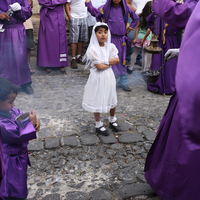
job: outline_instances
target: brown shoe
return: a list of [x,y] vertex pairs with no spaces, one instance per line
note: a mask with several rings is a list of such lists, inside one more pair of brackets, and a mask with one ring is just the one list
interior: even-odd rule
[[82,61],[82,56],[80,56],[80,57],[76,59],[77,63],[84,65],[85,65],[85,62]]
[[75,59],[72,59],[71,62],[71,68],[73,69],[77,69],[78,68],[77,63]]

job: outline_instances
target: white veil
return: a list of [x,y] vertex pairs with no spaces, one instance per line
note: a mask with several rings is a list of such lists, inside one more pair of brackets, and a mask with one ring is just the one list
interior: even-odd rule
[[[92,34],[89,45],[85,54],[83,57],[83,61],[86,61],[85,68],[85,69],[89,67],[89,65],[93,66],[95,64],[105,63],[104,64],[108,63],[108,61],[110,57],[110,50],[111,38],[111,34],[109,28],[108,29],[108,37],[105,43],[104,43],[106,51],[106,53],[107,57],[104,57],[102,60],[102,55],[99,43],[96,36],[95,29],[96,27],[101,26],[109,26],[106,23],[98,22],[94,25],[92,32]],[[95,58],[96,59],[92,60],[90,54],[92,49],[95,49]],[[93,56],[94,58],[94,53]]]

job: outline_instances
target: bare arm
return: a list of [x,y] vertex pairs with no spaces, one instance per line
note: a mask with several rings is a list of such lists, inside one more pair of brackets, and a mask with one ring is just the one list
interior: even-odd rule
[[69,20],[71,19],[70,9],[69,4],[70,3],[66,3],[65,6],[65,11],[67,15]]
[[106,69],[110,67],[110,65],[114,65],[119,63],[120,62],[119,58],[113,58],[109,60],[109,65],[103,64],[95,64],[95,65],[98,70],[102,70]]
[[92,0],[86,0],[86,3],[90,2]]
[[137,9],[132,6],[131,4],[131,0],[126,0],[128,6],[129,6],[135,13]]
[[140,27],[139,25],[141,24],[138,22],[137,27],[135,31],[135,37],[133,41],[133,44],[135,44],[137,39],[138,34]]
[[149,28],[148,28],[146,33],[143,39],[144,42],[149,35],[151,31]]

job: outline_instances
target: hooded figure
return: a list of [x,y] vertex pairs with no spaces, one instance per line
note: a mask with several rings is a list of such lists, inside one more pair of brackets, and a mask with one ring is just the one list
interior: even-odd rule
[[[179,55],[178,60],[176,76],[176,88],[177,92],[172,97],[158,129],[156,138],[147,156],[145,167],[145,178],[154,191],[164,200],[177,200],[200,199],[200,191],[199,193],[200,183],[199,169],[200,163],[199,157],[200,151],[200,135],[199,114],[198,110],[200,106],[200,100],[199,77],[200,73],[199,62],[199,55],[200,49],[199,42],[200,26],[199,28],[200,18],[200,3],[198,3],[188,22],[184,33]],[[181,19],[181,15],[185,24],[187,23],[185,16],[185,12],[180,12],[179,19]],[[177,13],[178,6],[172,7],[175,13]],[[171,22],[175,25],[172,14]],[[184,22],[177,22],[177,27]]]
[[9,21],[5,19],[4,20],[0,20],[0,24],[3,25],[0,32],[0,76],[5,78],[10,81],[17,86],[21,86],[27,94],[33,93],[33,89],[31,87],[31,77],[27,57],[27,41],[26,32],[24,27],[23,22],[30,18],[32,14],[31,8],[28,0],[0,0],[0,15],[7,12],[11,8],[10,5],[17,4],[17,7],[13,8],[14,13],[13,14]]
[[[127,90],[125,89],[128,89],[127,82],[127,74],[125,65],[126,63],[125,58],[126,60],[126,48],[127,50],[126,41],[129,39],[126,37],[127,29],[131,30],[135,28],[139,20],[139,18],[137,14],[127,6],[126,0],[121,0],[119,6],[115,6],[115,5],[112,0],[107,0],[106,4],[97,9],[93,7],[91,2],[86,3],[88,10],[91,14],[97,18],[97,21],[102,21],[108,24],[109,28],[111,32],[111,41],[117,48],[119,52],[118,57],[119,55],[120,63],[112,66],[115,76],[116,77],[120,77],[119,86],[126,91],[131,91],[129,90],[131,89]],[[129,15],[133,20],[131,24],[128,23],[128,19]]]

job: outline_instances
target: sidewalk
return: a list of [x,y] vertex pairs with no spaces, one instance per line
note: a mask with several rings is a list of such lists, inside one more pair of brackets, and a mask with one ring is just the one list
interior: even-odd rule
[[[67,200],[71,199],[78,200],[100,200],[145,199],[159,200],[159,197],[153,197],[154,193],[146,182],[143,170],[147,153],[156,135],[156,132],[168,103],[170,96],[156,95],[147,91],[147,87],[140,74],[139,68],[136,64],[132,75],[128,75],[129,85],[133,91],[128,93],[117,87],[118,102],[117,111],[117,117],[122,130],[120,133],[115,134],[109,128],[110,134],[108,137],[95,134],[93,114],[89,113],[82,109],[81,105],[84,89],[88,76],[89,71],[85,69],[81,64],[76,71],[67,66],[66,74],[61,74],[57,69],[48,75],[43,68],[36,67],[36,57],[31,57],[31,66],[35,69],[36,73],[32,76],[32,83],[35,93],[27,96],[24,92],[20,91],[16,100],[16,107],[20,109],[24,112],[35,111],[41,123],[41,130],[38,132],[36,140],[30,142],[28,146],[32,167],[28,169],[28,183],[29,193],[28,200]],[[102,119],[107,127],[108,123],[108,114],[103,114]],[[44,181],[51,182],[53,174],[55,183],[46,185]],[[60,178],[60,180],[54,178]]]

